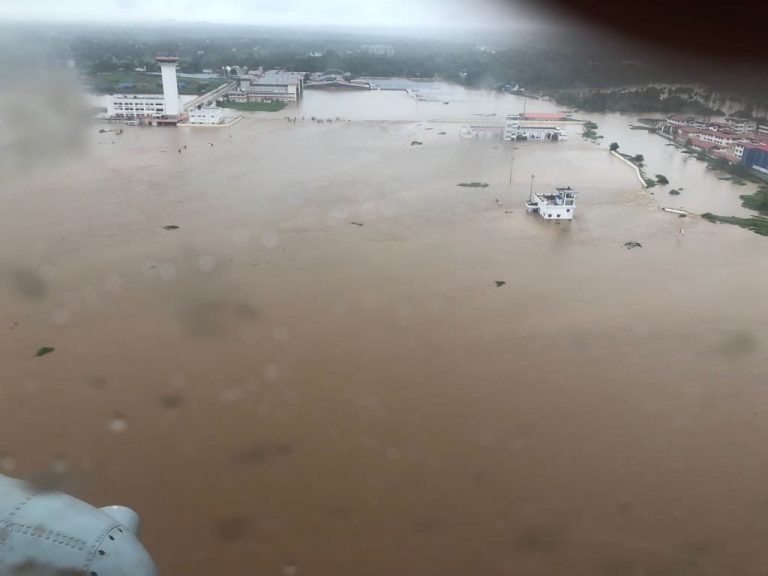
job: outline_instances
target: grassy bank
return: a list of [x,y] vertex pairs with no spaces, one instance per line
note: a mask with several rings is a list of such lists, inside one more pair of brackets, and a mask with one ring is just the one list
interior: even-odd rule
[[[87,80],[92,90],[99,93],[152,94],[163,94],[161,75],[139,72],[111,72],[109,73],[101,73],[90,76]],[[197,95],[206,93],[222,85],[225,81],[220,79],[178,78],[179,93],[185,95]]]
[[710,222],[716,223],[718,222],[722,223],[733,224],[752,231],[761,235],[768,236],[768,218],[757,216],[748,218],[724,216],[721,216],[710,213],[705,213],[701,216]]
[[283,102],[221,102],[218,104],[222,107],[235,109],[241,111],[257,111],[276,112],[285,108],[287,104]]
[[768,236],[768,185],[762,184],[754,194],[741,195],[742,206],[748,209],[758,212],[758,215],[747,218],[727,216],[721,216],[710,213],[701,214],[703,218],[714,223],[718,222],[736,225],[762,235]]

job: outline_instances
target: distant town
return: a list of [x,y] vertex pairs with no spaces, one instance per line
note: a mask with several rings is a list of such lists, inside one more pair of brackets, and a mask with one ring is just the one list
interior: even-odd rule
[[[334,69],[314,73],[279,70],[250,69],[240,66],[225,66],[218,74],[210,69],[194,77],[205,78],[215,86],[203,95],[180,97],[177,69],[178,57],[170,55],[158,55],[155,59],[161,70],[163,94],[112,93],[101,118],[105,120],[150,125],[183,125],[214,126],[229,125],[238,119],[236,111],[278,111],[288,104],[301,101],[305,90],[357,91],[364,90],[403,90],[419,101],[429,99],[404,79],[384,78],[356,78],[342,70]],[[643,123],[653,131],[705,156],[734,165],[741,165],[768,176],[768,122],[733,116],[714,119],[701,116],[674,114],[662,119],[644,119]],[[491,139],[510,141],[533,140],[559,141],[568,138],[562,124],[577,121],[568,113],[524,113],[509,114],[503,124],[466,124],[459,133],[462,138]],[[375,45],[362,47],[367,51],[391,57],[392,46]],[[513,89],[520,92],[520,87],[515,85]],[[226,112],[231,108],[235,114]]]

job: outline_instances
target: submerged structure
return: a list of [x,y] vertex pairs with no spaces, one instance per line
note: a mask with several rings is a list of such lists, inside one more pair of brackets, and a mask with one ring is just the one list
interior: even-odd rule
[[535,140],[558,141],[567,139],[565,131],[558,126],[556,120],[545,117],[539,119],[540,115],[531,117],[530,115],[520,114],[511,114],[507,115],[503,133],[503,140],[508,141]]
[[567,187],[556,187],[554,193],[544,194],[536,193],[532,191],[526,204],[526,208],[528,212],[537,212],[543,219],[564,220],[571,220],[574,218],[576,191],[568,185]]

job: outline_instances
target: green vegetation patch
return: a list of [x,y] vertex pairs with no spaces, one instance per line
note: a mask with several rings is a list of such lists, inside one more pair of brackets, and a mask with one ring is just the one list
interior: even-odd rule
[[[159,73],[155,74],[145,72],[119,71],[96,73],[89,77],[88,82],[94,91],[101,93],[150,94],[163,94],[162,79]],[[178,78],[179,93],[186,95],[197,95],[204,94],[220,86],[226,82],[222,79]]]
[[718,222],[722,223],[733,224],[752,231],[761,235],[768,236],[768,218],[757,216],[748,218],[725,216],[720,216],[710,213],[705,213],[701,216],[710,222],[716,223]]
[[768,185],[761,185],[755,193],[747,195],[741,195],[740,198],[742,201],[742,206],[760,213],[762,216],[768,216]]
[[669,182],[665,175],[661,174],[657,174],[656,177],[656,182],[659,184],[668,184]]
[[747,218],[726,216],[721,216],[710,213],[701,214],[703,218],[711,222],[717,222],[737,225],[743,228],[751,230],[758,234],[768,236],[768,203],[768,185],[762,184],[754,194],[741,195],[742,206],[759,213],[759,215]]
[[472,181],[474,182],[464,182],[457,184],[457,186],[475,188],[485,188],[489,186],[489,184],[485,182],[476,182]]
[[241,111],[250,111],[248,112],[256,111],[275,112],[283,110],[288,105],[284,102],[233,102],[223,101],[218,103],[220,107],[229,108]]
[[35,357],[41,357],[49,354],[55,351],[55,348],[46,346],[38,349],[35,355]]

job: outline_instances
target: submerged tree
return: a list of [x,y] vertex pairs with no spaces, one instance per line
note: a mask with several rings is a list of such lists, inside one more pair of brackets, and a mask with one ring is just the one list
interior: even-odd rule
[[617,151],[619,148],[619,144],[616,142],[612,142],[609,147],[610,151],[613,152]]

